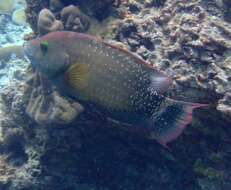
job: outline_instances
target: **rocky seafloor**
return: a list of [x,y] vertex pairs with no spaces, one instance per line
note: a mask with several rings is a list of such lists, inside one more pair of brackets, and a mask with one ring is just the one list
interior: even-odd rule
[[[36,35],[42,35],[49,32],[62,29],[89,33],[99,36],[112,43],[118,43],[136,53],[170,75],[174,79],[174,83],[167,93],[169,97],[186,101],[207,103],[211,105],[209,109],[195,111],[193,122],[187,128],[182,136],[170,144],[170,152],[155,142],[116,128],[121,124],[101,119],[101,114],[94,110],[88,111],[80,104],[59,94],[55,88],[41,78],[40,74],[30,67],[26,59],[20,59],[13,56],[6,60],[1,60],[0,79],[1,94],[0,127],[0,189],[7,190],[138,190],[231,190],[231,41],[231,25],[230,2],[226,0],[144,0],[118,1],[106,0],[94,1],[90,0],[84,1],[57,1],[27,0],[27,18]],[[3,47],[9,43],[22,42],[22,34],[30,30],[24,26],[16,26],[9,21],[9,27],[0,28],[3,33],[0,37]]]

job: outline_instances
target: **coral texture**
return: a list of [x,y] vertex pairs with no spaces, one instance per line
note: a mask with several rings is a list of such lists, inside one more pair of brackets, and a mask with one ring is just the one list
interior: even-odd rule
[[88,30],[90,22],[89,21],[90,19],[80,11],[78,7],[71,5],[62,9],[61,14],[61,18],[63,23],[65,23],[65,29],[68,30],[80,32],[86,32]]
[[58,19],[57,21],[55,17],[49,9],[42,9],[39,14],[38,19],[37,25],[38,31],[40,35],[43,35],[50,32],[55,31],[62,30],[63,28],[63,24]]
[[41,76],[36,72],[29,78],[28,83],[28,87],[25,93],[29,95],[28,103],[26,109],[26,113],[38,123],[43,125],[50,124],[62,124],[71,123],[79,114],[83,112],[84,108],[79,104],[70,100],[69,101],[63,97],[61,97],[49,83],[46,78],[45,78]]

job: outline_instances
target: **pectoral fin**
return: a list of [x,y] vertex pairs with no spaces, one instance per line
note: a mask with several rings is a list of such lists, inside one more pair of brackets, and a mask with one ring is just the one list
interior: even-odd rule
[[151,117],[148,121],[148,123],[149,127],[153,126],[153,130],[151,136],[151,138],[156,139],[159,143],[165,147],[167,147],[167,143],[172,141],[174,140],[181,135],[186,126],[191,123],[192,119],[192,114],[194,109],[199,108],[207,107],[210,106],[206,104],[192,103],[185,102],[173,100],[168,100],[172,102],[171,104],[166,106],[162,113],[161,113],[156,117],[157,116]]
[[68,69],[66,73],[67,79],[71,87],[78,91],[87,87],[89,80],[89,66],[86,64],[82,64],[76,63],[78,64],[74,64]]

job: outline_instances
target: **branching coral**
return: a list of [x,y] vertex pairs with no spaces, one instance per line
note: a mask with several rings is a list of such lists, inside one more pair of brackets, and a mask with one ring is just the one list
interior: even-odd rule
[[63,25],[61,21],[57,20],[53,14],[49,9],[42,9],[39,14],[38,19],[37,26],[38,24],[38,31],[40,35],[43,35],[50,32],[54,31],[61,30],[63,29]]

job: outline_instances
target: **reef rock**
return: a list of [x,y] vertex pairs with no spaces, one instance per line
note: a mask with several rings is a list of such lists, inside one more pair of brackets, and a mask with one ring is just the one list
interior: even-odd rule
[[[218,18],[211,15],[204,9],[200,6],[199,1],[188,2],[184,1],[166,1],[162,9],[158,11],[149,8],[145,9],[138,14],[133,14],[131,18],[126,19],[122,26],[118,29],[116,39],[130,46],[131,50],[138,53],[144,58],[150,60],[157,67],[167,72],[174,80],[174,84],[170,95],[179,98],[183,100],[205,102],[212,104],[218,102],[218,107],[220,102],[229,93],[231,83],[229,77],[231,75],[229,65],[231,43],[230,44],[231,29],[230,25]],[[231,117],[223,108],[218,109],[225,115],[229,115],[227,119]],[[144,17],[148,19],[143,20]]]

